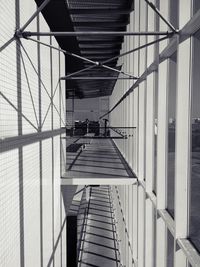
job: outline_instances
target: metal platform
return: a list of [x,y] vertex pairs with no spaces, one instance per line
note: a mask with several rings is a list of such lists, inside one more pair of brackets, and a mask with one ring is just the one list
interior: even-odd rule
[[[61,181],[61,185],[68,185],[75,184],[79,185],[92,184],[100,184],[104,185],[111,184],[134,184],[137,180],[135,174],[131,170],[126,162],[114,144],[113,140],[107,139],[93,139],[91,138],[90,142],[84,145],[84,147],[75,153],[67,153],[67,162],[66,171],[63,175]],[[79,139],[78,142],[83,143],[83,139]]]

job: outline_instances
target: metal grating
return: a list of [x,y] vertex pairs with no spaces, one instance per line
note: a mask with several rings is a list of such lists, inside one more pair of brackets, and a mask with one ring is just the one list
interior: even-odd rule
[[[102,67],[102,64],[111,58],[116,57],[111,62],[107,62],[106,65],[113,68],[120,68],[117,64],[120,53],[121,46],[124,40],[123,36],[107,36],[103,35],[90,35],[66,37],[61,37],[57,36],[56,38],[61,48],[75,54],[86,58],[86,60],[75,58],[68,55],[66,57],[66,75],[82,70],[82,69],[94,66],[93,70],[95,77],[114,77],[116,80],[96,80],[92,79],[91,81],[81,80],[67,80],[66,85],[66,93],[67,97],[83,98],[105,96],[111,95],[116,81],[119,75],[119,72],[115,72],[114,70],[109,71],[105,68]],[[130,14],[134,7],[134,0],[55,0],[51,0],[47,7],[42,12],[52,32],[53,31],[89,32],[116,31],[114,32],[126,31],[126,26],[129,24]],[[79,75],[89,77],[93,72],[86,70]],[[44,0],[35,0],[39,6]],[[95,67],[95,62],[99,63]]]
[[[129,22],[129,17],[130,13],[133,8],[133,1],[129,0],[87,0],[83,1],[77,0],[67,0],[67,6],[75,32],[80,31],[126,31],[126,27]],[[79,47],[81,56],[96,62],[97,61],[101,63],[111,58],[120,54],[121,45],[123,41],[123,37],[109,36],[80,36],[76,37]],[[116,81],[120,73],[104,69],[101,67],[95,67],[94,69],[83,72],[79,75],[86,77],[116,77],[116,80],[77,80],[75,83],[78,92],[81,92],[81,97],[95,97],[111,95]],[[117,68],[119,71],[122,67],[117,67],[117,58],[106,65]],[[84,61],[84,67],[86,68],[92,66],[92,63]],[[68,97],[74,97],[74,92],[68,92]],[[104,9],[104,13],[100,12]],[[109,13],[105,11],[109,9]],[[125,11],[123,15],[123,10]]]

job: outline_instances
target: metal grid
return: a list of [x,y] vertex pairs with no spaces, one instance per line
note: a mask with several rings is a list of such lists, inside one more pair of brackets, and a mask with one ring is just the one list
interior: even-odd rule
[[[61,157],[65,166],[65,155],[61,155],[61,149],[65,149],[65,140],[59,141],[65,131],[60,128],[65,125],[65,90],[63,82],[59,84],[58,90],[54,91],[60,75],[64,75],[65,64],[63,54],[59,51],[52,53],[52,73],[50,60],[51,54],[51,49],[21,40],[12,37],[17,29],[29,19],[36,10],[36,4],[32,1],[19,0],[15,1],[0,2],[1,31],[0,44],[0,152],[0,176],[1,180],[0,195],[0,210],[1,214],[0,225],[0,266],[49,266],[53,264],[57,266],[65,265],[66,259],[65,249],[66,245],[66,233],[65,229],[66,223],[64,206],[61,198],[60,177],[63,167]],[[50,30],[41,14],[29,24],[29,29],[36,30]],[[52,37],[54,45],[58,47],[57,41]],[[50,37],[45,40],[50,44]]]

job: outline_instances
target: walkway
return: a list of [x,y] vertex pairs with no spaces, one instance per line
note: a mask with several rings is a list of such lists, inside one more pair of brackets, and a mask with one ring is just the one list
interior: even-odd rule
[[67,150],[67,169],[66,173],[65,178],[114,178],[118,179],[123,178],[133,178],[134,176],[130,169],[110,139],[94,139],[81,139],[76,142],[77,150],[79,148],[77,145],[87,143],[83,150],[76,151],[72,152]]
[[100,187],[92,187],[91,192],[88,209],[88,213],[82,239],[80,255],[79,262],[79,267],[117,267],[119,263],[118,256],[118,251],[116,246],[115,233],[115,229],[113,224],[112,211],[111,203],[109,195],[109,186],[102,186]]

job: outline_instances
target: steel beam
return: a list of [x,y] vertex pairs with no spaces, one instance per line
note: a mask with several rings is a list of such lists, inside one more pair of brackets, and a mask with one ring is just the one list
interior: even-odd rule
[[[108,63],[116,59],[118,59],[118,58],[134,52],[139,50],[145,48],[154,44],[162,41],[173,36],[174,33],[172,33],[164,37],[151,42],[144,45],[138,47],[122,54],[115,57],[113,57],[109,59],[102,62],[101,65],[105,65],[103,64]],[[68,75],[66,76],[68,77],[75,76],[73,75],[79,74],[87,70],[92,69],[96,66],[91,66],[87,68],[85,68],[83,69]]]
[[170,28],[174,33],[178,33],[178,30],[176,29],[175,28],[168,20],[164,18],[164,17],[152,2],[148,1],[149,0],[144,0],[158,15]]
[[22,33],[22,37],[27,38],[27,37],[36,36],[60,36],[64,37],[73,36],[96,36],[94,35],[103,36],[160,36],[164,35],[165,36],[173,33],[174,32],[164,31],[157,32],[155,31],[151,31],[147,32],[147,31],[142,32],[138,32],[114,31],[78,31],[76,32],[24,32]]
[[[112,129],[135,129],[138,127],[126,127],[120,126],[122,127],[118,126],[108,126],[107,129],[111,128]],[[105,129],[104,128],[106,127],[99,126],[101,127],[95,126],[91,128]],[[73,127],[75,126],[73,125],[66,125],[70,127],[70,126]]]
[[83,185],[87,184],[98,185],[130,185],[137,184],[137,179],[135,178],[125,177],[121,176],[119,180],[118,176],[117,178],[110,177],[106,178],[102,179],[101,177],[84,178],[85,179],[76,177],[72,178],[68,174],[68,172],[64,172],[66,173],[62,174],[61,181],[61,186],[76,185]]
[[[118,73],[121,73],[131,78],[136,79],[136,77],[119,70],[115,68],[110,67],[100,63],[101,62],[96,62],[85,57],[83,57],[79,55],[69,52],[60,48],[58,48],[54,46],[41,42],[41,41],[30,38],[27,38],[27,39],[43,45],[51,48],[62,52],[66,54],[67,55],[75,57],[88,62],[94,64],[95,67],[98,66],[105,68]],[[74,75],[78,73],[76,71],[73,75],[73,73],[68,76],[67,74],[66,78],[69,77],[73,76]],[[93,68],[93,66],[90,67]]]
[[137,51],[152,45],[165,40],[171,37],[173,34],[166,36],[162,38],[156,40],[143,45],[128,51],[123,53],[118,56],[113,57],[103,62],[104,64],[105,62],[105,64],[110,62],[114,60],[129,54]]
[[[86,139],[111,139],[109,140],[116,139],[127,139],[127,137],[125,136],[112,136],[114,137],[108,136],[109,137],[101,136],[86,136],[82,135],[84,136],[80,135],[78,136],[74,135],[73,137],[77,138]],[[63,137],[60,139],[70,139],[67,137]]]
[[189,262],[190,262],[193,267],[197,267],[200,266],[200,256],[199,252],[190,241],[191,240],[178,238],[177,241],[178,244],[187,258]]
[[15,36],[10,39],[0,47],[0,52],[1,52],[10,44],[15,40]]
[[106,65],[102,64],[101,66],[107,69],[112,70],[116,70],[114,71],[125,75],[131,79],[138,79],[138,77],[131,75],[121,70],[118,70],[114,68],[110,67]]
[[132,77],[94,77],[92,76],[88,77],[84,76],[80,77],[70,77],[64,76],[66,77],[61,77],[60,80],[124,80],[135,79],[139,79],[135,77],[136,78]]
[[51,0],[45,0],[38,8],[29,19],[18,31],[17,29],[17,34],[20,33],[22,33],[27,27],[37,16],[47,5]]

